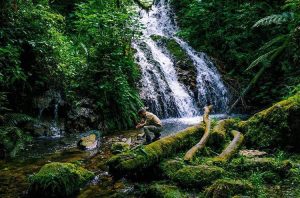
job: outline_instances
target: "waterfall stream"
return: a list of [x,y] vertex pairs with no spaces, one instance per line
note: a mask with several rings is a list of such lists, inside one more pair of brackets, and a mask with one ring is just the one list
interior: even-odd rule
[[[168,3],[166,0],[160,0],[155,3],[150,11],[140,10],[140,23],[144,26],[142,38],[134,41],[133,46],[136,50],[136,61],[141,66],[142,76],[140,84],[140,94],[149,110],[163,118],[176,117],[190,117],[199,115],[203,107],[209,103],[214,105],[215,112],[220,113],[226,112],[229,100],[228,99],[229,95],[227,89],[223,83],[217,70],[213,64],[205,54],[197,52],[184,41],[175,35],[178,31],[174,18]],[[196,83],[196,94],[191,91],[187,86],[180,82],[176,69],[176,63],[172,58],[169,51],[160,45],[156,40],[150,37],[155,35],[171,39],[177,42],[182,49],[192,61],[197,72]]]

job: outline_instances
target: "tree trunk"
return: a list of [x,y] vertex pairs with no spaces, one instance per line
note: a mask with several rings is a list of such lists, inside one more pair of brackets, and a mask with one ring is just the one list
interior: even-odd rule
[[185,154],[184,159],[185,161],[189,161],[192,160],[192,159],[196,153],[204,147],[208,140],[210,134],[210,130],[211,124],[209,117],[209,113],[211,112],[212,106],[212,105],[204,107],[204,111],[203,120],[205,124],[205,130],[204,134],[199,142],[194,146]]

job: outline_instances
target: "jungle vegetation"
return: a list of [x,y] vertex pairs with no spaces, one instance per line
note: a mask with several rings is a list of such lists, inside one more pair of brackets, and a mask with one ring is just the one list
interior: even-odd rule
[[[64,1],[52,0],[3,0],[0,4],[0,117],[1,135],[0,146],[12,148],[14,154],[14,148],[20,148],[23,143],[29,141],[31,135],[20,129],[23,121],[34,119],[37,113],[32,104],[33,99],[46,91],[50,89],[60,90],[71,109],[83,98],[90,98],[93,102],[97,113],[101,118],[99,122],[108,130],[125,129],[132,127],[136,120],[136,111],[142,106],[142,102],[138,95],[137,84],[140,77],[139,67],[134,61],[134,52],[131,46],[132,39],[139,35],[139,26],[136,20],[137,13],[132,7],[135,1],[127,0],[116,0],[112,1],[98,0],[72,0]],[[179,35],[188,41],[195,49],[208,53],[215,61],[222,73],[226,82],[232,89],[235,98],[243,97],[245,103],[253,109],[260,109],[299,91],[299,72],[300,4],[300,0],[274,1],[268,0],[264,1],[186,0],[170,0],[180,29]]]

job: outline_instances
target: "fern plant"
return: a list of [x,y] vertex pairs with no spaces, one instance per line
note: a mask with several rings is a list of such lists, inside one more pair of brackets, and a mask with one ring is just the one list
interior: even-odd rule
[[230,110],[231,111],[243,96],[257,83],[260,78],[269,67],[273,64],[275,59],[279,57],[286,49],[292,49],[296,42],[297,42],[295,38],[299,35],[300,29],[300,0],[287,0],[284,5],[282,9],[288,9],[290,12],[285,12],[281,14],[278,14],[265,17],[256,22],[253,26],[253,28],[263,27],[271,25],[284,25],[289,31],[285,34],[280,34],[265,44],[258,50],[257,57],[249,66],[246,71],[254,68],[255,67],[260,65],[261,67],[248,85],[242,92],[240,96],[231,107]]
[[6,107],[7,103],[6,93],[1,92],[0,95],[0,148],[4,149],[4,151],[0,152],[5,154],[5,156],[0,156],[1,157],[6,157],[6,155],[10,157],[14,157],[17,153],[19,151],[23,148],[24,148],[25,144],[31,141],[31,136],[22,130],[19,126],[20,124],[31,121],[33,122],[37,121],[35,119],[25,114],[14,113],[10,113],[8,108]]

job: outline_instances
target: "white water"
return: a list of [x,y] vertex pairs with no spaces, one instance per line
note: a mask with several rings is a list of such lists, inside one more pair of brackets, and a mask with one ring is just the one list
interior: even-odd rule
[[[228,92],[214,66],[202,53],[198,53],[193,49],[184,41],[176,36],[178,29],[173,19],[169,6],[165,0],[161,0],[156,3],[148,13],[144,10],[140,10],[140,22],[145,27],[142,39],[137,40],[133,43],[133,47],[137,50],[136,55],[137,62],[141,67],[142,72],[141,89],[140,93],[142,98],[151,111],[164,118],[173,117],[190,117],[199,115],[200,110],[208,103],[213,104],[218,112],[225,112],[228,104]],[[197,72],[197,89],[198,94],[197,98],[194,93],[178,81],[178,77],[176,73],[176,66],[168,51],[162,47],[155,41],[151,39],[152,34],[174,39],[177,42],[190,58],[193,62]]]

